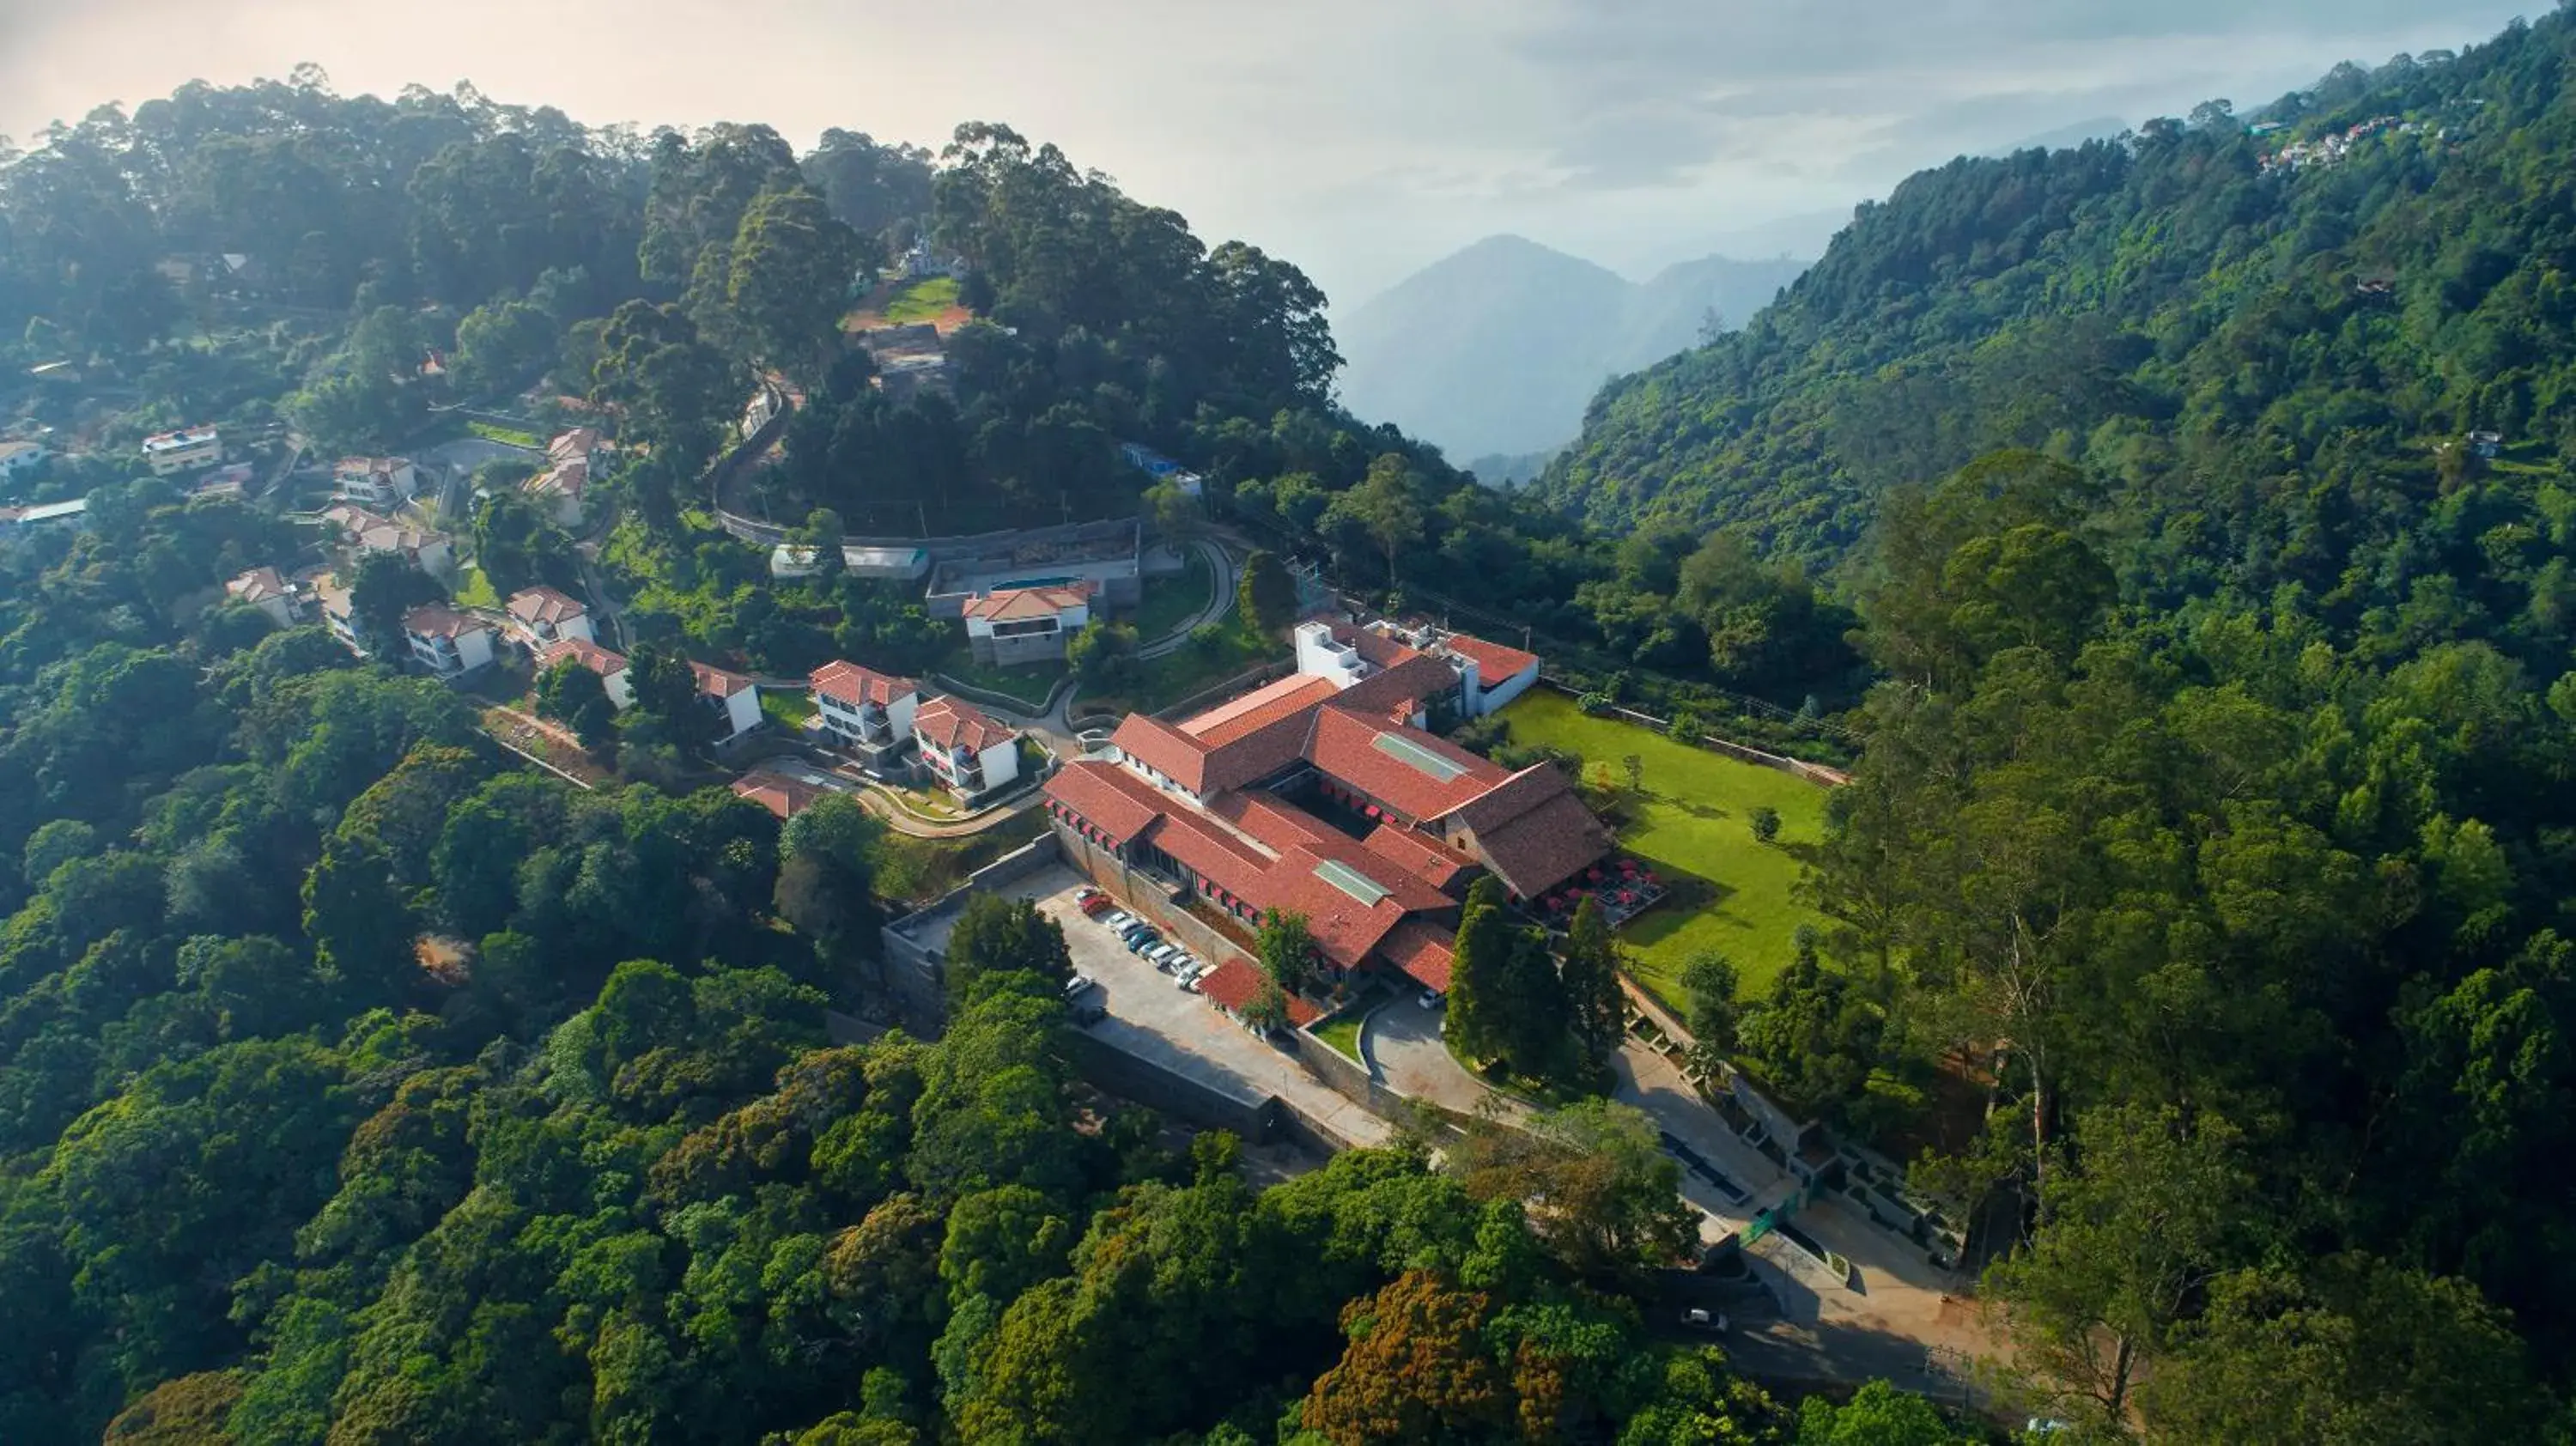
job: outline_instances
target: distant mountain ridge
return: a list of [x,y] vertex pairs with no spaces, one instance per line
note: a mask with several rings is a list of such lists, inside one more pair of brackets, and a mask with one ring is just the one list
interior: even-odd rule
[[1498,234],[1442,259],[1355,310],[1335,331],[1348,363],[1341,381],[1342,400],[1359,417],[1398,424],[1458,457],[1544,452],[1568,442],[1580,431],[1586,406],[1604,382],[1696,345],[1710,315],[1738,325],[1804,271],[1807,263],[1789,259],[1746,261],[1714,256],[1672,265],[1644,283],[1521,237]]

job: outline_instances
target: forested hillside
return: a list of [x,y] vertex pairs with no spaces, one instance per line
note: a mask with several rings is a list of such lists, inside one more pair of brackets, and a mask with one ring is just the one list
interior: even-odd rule
[[[1995,1082],[1986,1144],[1919,1177],[2027,1206],[2030,1237],[1983,1277],[2053,1412],[2107,1431],[2200,1442],[2553,1440],[2576,1365],[2564,1103],[2576,1081],[2576,896],[2576,643],[2570,247],[2576,246],[2576,121],[2565,97],[2576,22],[2563,12],[2466,51],[2338,72],[2246,123],[2216,103],[2116,143],[1945,166],[1866,211],[1784,301],[1737,335],[1610,388],[1545,493],[1607,526],[1728,524],[1750,545],[1836,569],[1879,679],[1858,719],[1863,755],[1816,859],[1825,970],[1787,977],[1735,1042],[1770,1075],[1859,1129],[1934,1067]],[[1733,1008],[1713,989],[1697,1022],[1723,1032]]]
[[[2559,276],[2576,224],[2563,166],[2576,135],[2562,87],[2576,28],[2559,15],[2462,52],[2337,73],[2260,114],[2289,124],[2259,136],[2221,106],[2080,149],[1957,162],[1916,176],[1861,213],[1816,266],[1744,331],[1612,385],[1595,402],[1584,438],[1547,476],[1547,498],[1603,523],[1659,518],[1736,524],[1761,547],[1828,562],[1861,536],[1888,486],[1937,475],[2002,445],[2043,448],[2087,467],[2123,494],[2110,504],[2139,520],[2141,560],[2179,583],[2240,558],[2258,586],[2296,578],[2323,592],[2391,537],[2377,488],[2433,485],[2446,447],[2474,429],[2502,431],[2521,457],[2553,462],[2576,422],[2562,398],[2572,358]],[[2400,123],[2356,143],[2334,164],[2267,166],[2288,145],[2386,117]]]

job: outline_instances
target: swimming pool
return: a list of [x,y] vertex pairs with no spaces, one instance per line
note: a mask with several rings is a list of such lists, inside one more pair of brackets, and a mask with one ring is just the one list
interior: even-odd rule
[[994,581],[990,586],[991,591],[1003,591],[1068,585],[1081,580],[1080,576],[1072,575],[1026,578]]

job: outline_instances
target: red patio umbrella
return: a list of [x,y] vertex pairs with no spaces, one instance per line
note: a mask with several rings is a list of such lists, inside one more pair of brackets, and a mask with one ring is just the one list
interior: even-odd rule
[[1598,882],[1604,878],[1602,870],[1596,866],[1588,870],[1586,877],[1591,881]]

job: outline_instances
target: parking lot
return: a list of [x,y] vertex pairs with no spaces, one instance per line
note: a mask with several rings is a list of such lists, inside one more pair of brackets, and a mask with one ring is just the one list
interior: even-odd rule
[[[1290,1053],[1253,1035],[1199,994],[1180,988],[1174,980],[1128,950],[1102,923],[1082,915],[1074,900],[1084,881],[1073,871],[1059,865],[1034,874],[1005,891],[1009,897],[1033,899],[1040,911],[1062,926],[1076,972],[1097,982],[1077,1003],[1104,1006],[1108,1016],[1086,1027],[1090,1033],[1117,1048],[1248,1103],[1276,1094],[1347,1138],[1365,1144],[1384,1143],[1392,1134],[1384,1123],[1317,1081]],[[929,949],[945,949],[944,920],[922,938]]]

